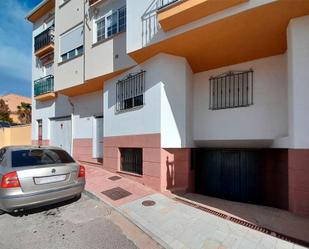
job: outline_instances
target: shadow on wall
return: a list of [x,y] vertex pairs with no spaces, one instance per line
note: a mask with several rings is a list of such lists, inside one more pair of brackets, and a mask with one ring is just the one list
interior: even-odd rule
[[164,154],[166,170],[166,184],[165,189],[173,192],[184,191],[193,191],[194,187],[194,171],[190,168],[191,156],[190,149],[164,149]]
[[142,16],[141,18],[142,20],[142,46],[144,47],[153,41],[156,37],[160,29],[160,25],[157,19],[157,9],[159,8],[160,0],[153,0]]
[[176,187],[175,170],[175,162],[174,160],[170,161],[169,157],[167,155],[166,162],[166,178],[167,184],[166,188],[169,190],[174,188]]

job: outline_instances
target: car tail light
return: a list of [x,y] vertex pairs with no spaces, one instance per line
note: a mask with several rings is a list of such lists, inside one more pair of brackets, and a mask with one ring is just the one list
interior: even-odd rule
[[16,171],[8,173],[4,175],[3,175],[1,183],[1,188],[13,188],[20,187],[20,184]]
[[81,165],[80,164],[78,177],[85,177],[85,167]]

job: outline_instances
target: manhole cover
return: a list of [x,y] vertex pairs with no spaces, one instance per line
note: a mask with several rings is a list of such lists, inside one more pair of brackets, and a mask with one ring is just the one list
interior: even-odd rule
[[105,195],[111,199],[115,201],[123,198],[128,196],[132,194],[132,193],[129,192],[124,189],[123,189],[119,187],[116,187],[102,192],[101,193]]
[[146,200],[142,202],[142,205],[145,206],[153,206],[157,203],[154,201],[150,200]]
[[117,176],[111,176],[113,177],[109,177],[108,179],[114,181],[121,179],[121,177]]

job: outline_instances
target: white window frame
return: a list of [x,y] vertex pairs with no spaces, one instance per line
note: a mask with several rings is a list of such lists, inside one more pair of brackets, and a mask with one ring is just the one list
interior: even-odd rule
[[[119,33],[119,10],[123,9],[121,8],[126,8],[126,5],[123,6],[119,8],[108,11],[107,13],[102,16],[101,16],[98,18],[93,20],[93,44],[104,41],[105,40],[110,38]],[[117,15],[117,29],[116,33],[109,36],[108,35],[108,25],[107,18],[113,15],[116,11]],[[105,34],[105,38],[99,41],[98,42],[97,31],[97,23],[104,19],[105,21],[105,31],[104,29]]]
[[[59,47],[58,52],[59,50],[59,56],[58,61],[59,63],[67,61],[75,58],[79,55],[77,51],[79,47],[75,48],[71,50],[66,53],[64,53],[68,56],[69,53],[74,50],[75,56],[71,58],[67,58],[66,60],[63,60],[62,57],[63,54],[61,54],[61,39],[62,37],[67,35],[79,28],[81,26],[83,26],[83,23],[81,23],[79,24],[75,27],[68,31],[60,35],[58,41]],[[85,53],[84,52],[84,45],[85,47],[84,43],[82,46],[83,48],[83,52],[81,54]],[[85,32],[84,30],[84,26],[83,28],[83,32]]]

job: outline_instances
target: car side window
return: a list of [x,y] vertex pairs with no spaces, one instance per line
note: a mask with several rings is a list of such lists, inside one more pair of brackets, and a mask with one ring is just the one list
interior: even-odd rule
[[5,149],[1,149],[0,152],[0,164],[1,166],[1,162],[4,160],[4,156],[6,151]]

